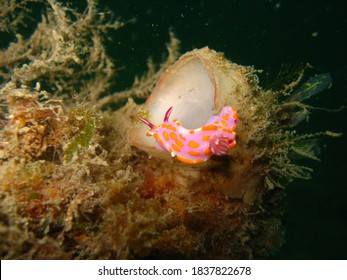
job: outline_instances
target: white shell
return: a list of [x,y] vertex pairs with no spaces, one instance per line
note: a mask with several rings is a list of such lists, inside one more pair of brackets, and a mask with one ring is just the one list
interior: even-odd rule
[[[140,110],[148,113],[148,120],[155,125],[160,125],[163,121],[164,115],[169,108],[173,105],[173,110],[169,120],[178,119],[183,126],[189,129],[194,129],[203,126],[211,116],[217,114],[224,106],[231,105],[237,109],[237,100],[233,97],[233,93],[242,90],[250,91],[248,82],[244,77],[244,68],[230,62],[224,58],[223,54],[218,53],[206,47],[206,48],[194,50],[185,54],[163,74],[146,103],[141,106]],[[146,136],[146,132],[150,129],[145,124],[140,123],[131,127],[128,132],[130,144],[153,154],[163,153],[155,148],[156,144],[154,138]]]

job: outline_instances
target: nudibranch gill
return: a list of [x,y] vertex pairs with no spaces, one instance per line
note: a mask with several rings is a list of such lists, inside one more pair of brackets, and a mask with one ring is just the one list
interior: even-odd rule
[[203,162],[210,158],[213,154],[220,156],[225,155],[236,145],[235,132],[238,116],[235,110],[229,106],[225,106],[222,110],[219,116],[212,116],[205,125],[199,128],[190,130],[183,127],[178,120],[169,121],[169,117],[174,107],[170,107],[166,113],[164,119],[163,124],[156,126],[146,119],[139,116],[138,117],[141,121],[150,127],[150,129],[146,135],[155,137],[157,143],[156,148],[162,150],[170,152],[173,157],[177,155],[177,159],[184,163],[193,164]]

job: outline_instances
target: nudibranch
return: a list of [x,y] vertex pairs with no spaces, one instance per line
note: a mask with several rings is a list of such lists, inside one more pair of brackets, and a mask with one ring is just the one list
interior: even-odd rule
[[141,121],[150,127],[150,129],[146,135],[149,136],[153,136],[156,140],[156,148],[162,150],[170,152],[172,157],[177,156],[177,159],[184,163],[193,164],[203,162],[210,158],[213,154],[218,156],[225,155],[236,145],[235,134],[235,130],[238,116],[237,115],[236,110],[229,106],[225,106],[219,116],[212,116],[203,127],[195,129],[187,129],[182,126],[180,122],[176,119],[170,122],[169,117],[174,107],[169,108],[166,113],[162,124],[158,126],[155,125],[146,119],[139,116],[138,117]]

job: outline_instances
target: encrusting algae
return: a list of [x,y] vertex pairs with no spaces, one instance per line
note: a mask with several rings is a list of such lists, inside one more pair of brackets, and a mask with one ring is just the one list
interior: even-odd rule
[[[237,259],[266,258],[283,243],[283,231],[281,227],[281,202],[286,184],[296,178],[308,179],[313,169],[298,164],[301,157],[317,160],[317,142],[320,135],[339,136],[331,132],[299,135],[294,130],[307,116],[313,108],[301,102],[318,92],[307,86],[299,87],[302,71],[282,91],[264,90],[259,86],[257,72],[251,67],[244,67],[230,62],[221,54],[207,48],[192,51],[182,56],[177,63],[179,41],[171,34],[168,58],[157,71],[150,62],[148,74],[136,81],[131,89],[108,96],[110,80],[114,78],[114,66],[103,45],[106,32],[122,27],[122,22],[108,20],[109,14],[98,11],[95,1],[89,0],[85,12],[81,13],[50,0],[46,6],[39,2],[26,1],[1,8],[1,30],[15,35],[16,39],[0,52],[1,99],[0,140],[0,208],[0,255],[2,259],[128,259],[159,258]],[[196,129],[212,115],[219,115],[223,106],[233,106],[237,113],[236,146],[224,156],[214,155],[203,163],[191,165],[179,161],[151,146],[156,142],[146,139],[147,126],[139,122],[138,115],[158,125],[156,118],[162,122],[165,112],[173,105],[173,116],[184,124],[186,119],[197,118]],[[161,87],[169,87],[177,82],[178,76],[169,76],[178,63],[188,58],[194,63],[182,67],[191,67],[205,78],[204,83],[216,95],[208,99],[210,111],[203,117],[194,111],[195,105],[188,105],[185,95],[201,92],[198,74],[194,83],[187,77],[178,83],[182,88],[172,100],[166,88],[158,100],[154,99]],[[30,5],[39,5],[43,12],[42,20],[29,38],[19,34],[23,12],[29,12]],[[133,97],[147,97],[153,91],[151,97],[142,105],[135,104]],[[112,104],[121,104],[125,99],[127,104],[116,111],[105,110]],[[327,83],[327,77],[316,76],[315,81]],[[9,28],[12,19],[17,23]]]

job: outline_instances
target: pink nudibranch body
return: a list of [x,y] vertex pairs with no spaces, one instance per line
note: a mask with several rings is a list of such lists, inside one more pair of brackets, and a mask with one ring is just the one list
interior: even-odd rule
[[183,127],[178,120],[169,121],[169,117],[174,107],[171,107],[166,113],[164,119],[163,124],[156,126],[149,121],[139,116],[140,120],[150,127],[150,129],[146,135],[155,137],[157,144],[156,148],[162,150],[170,152],[173,157],[177,155],[177,159],[185,163],[194,164],[206,161],[208,159],[214,154],[219,156],[227,154],[236,144],[235,135],[235,130],[238,116],[235,110],[229,106],[225,106],[222,110],[219,116],[212,116],[205,125],[199,128],[190,130]]

